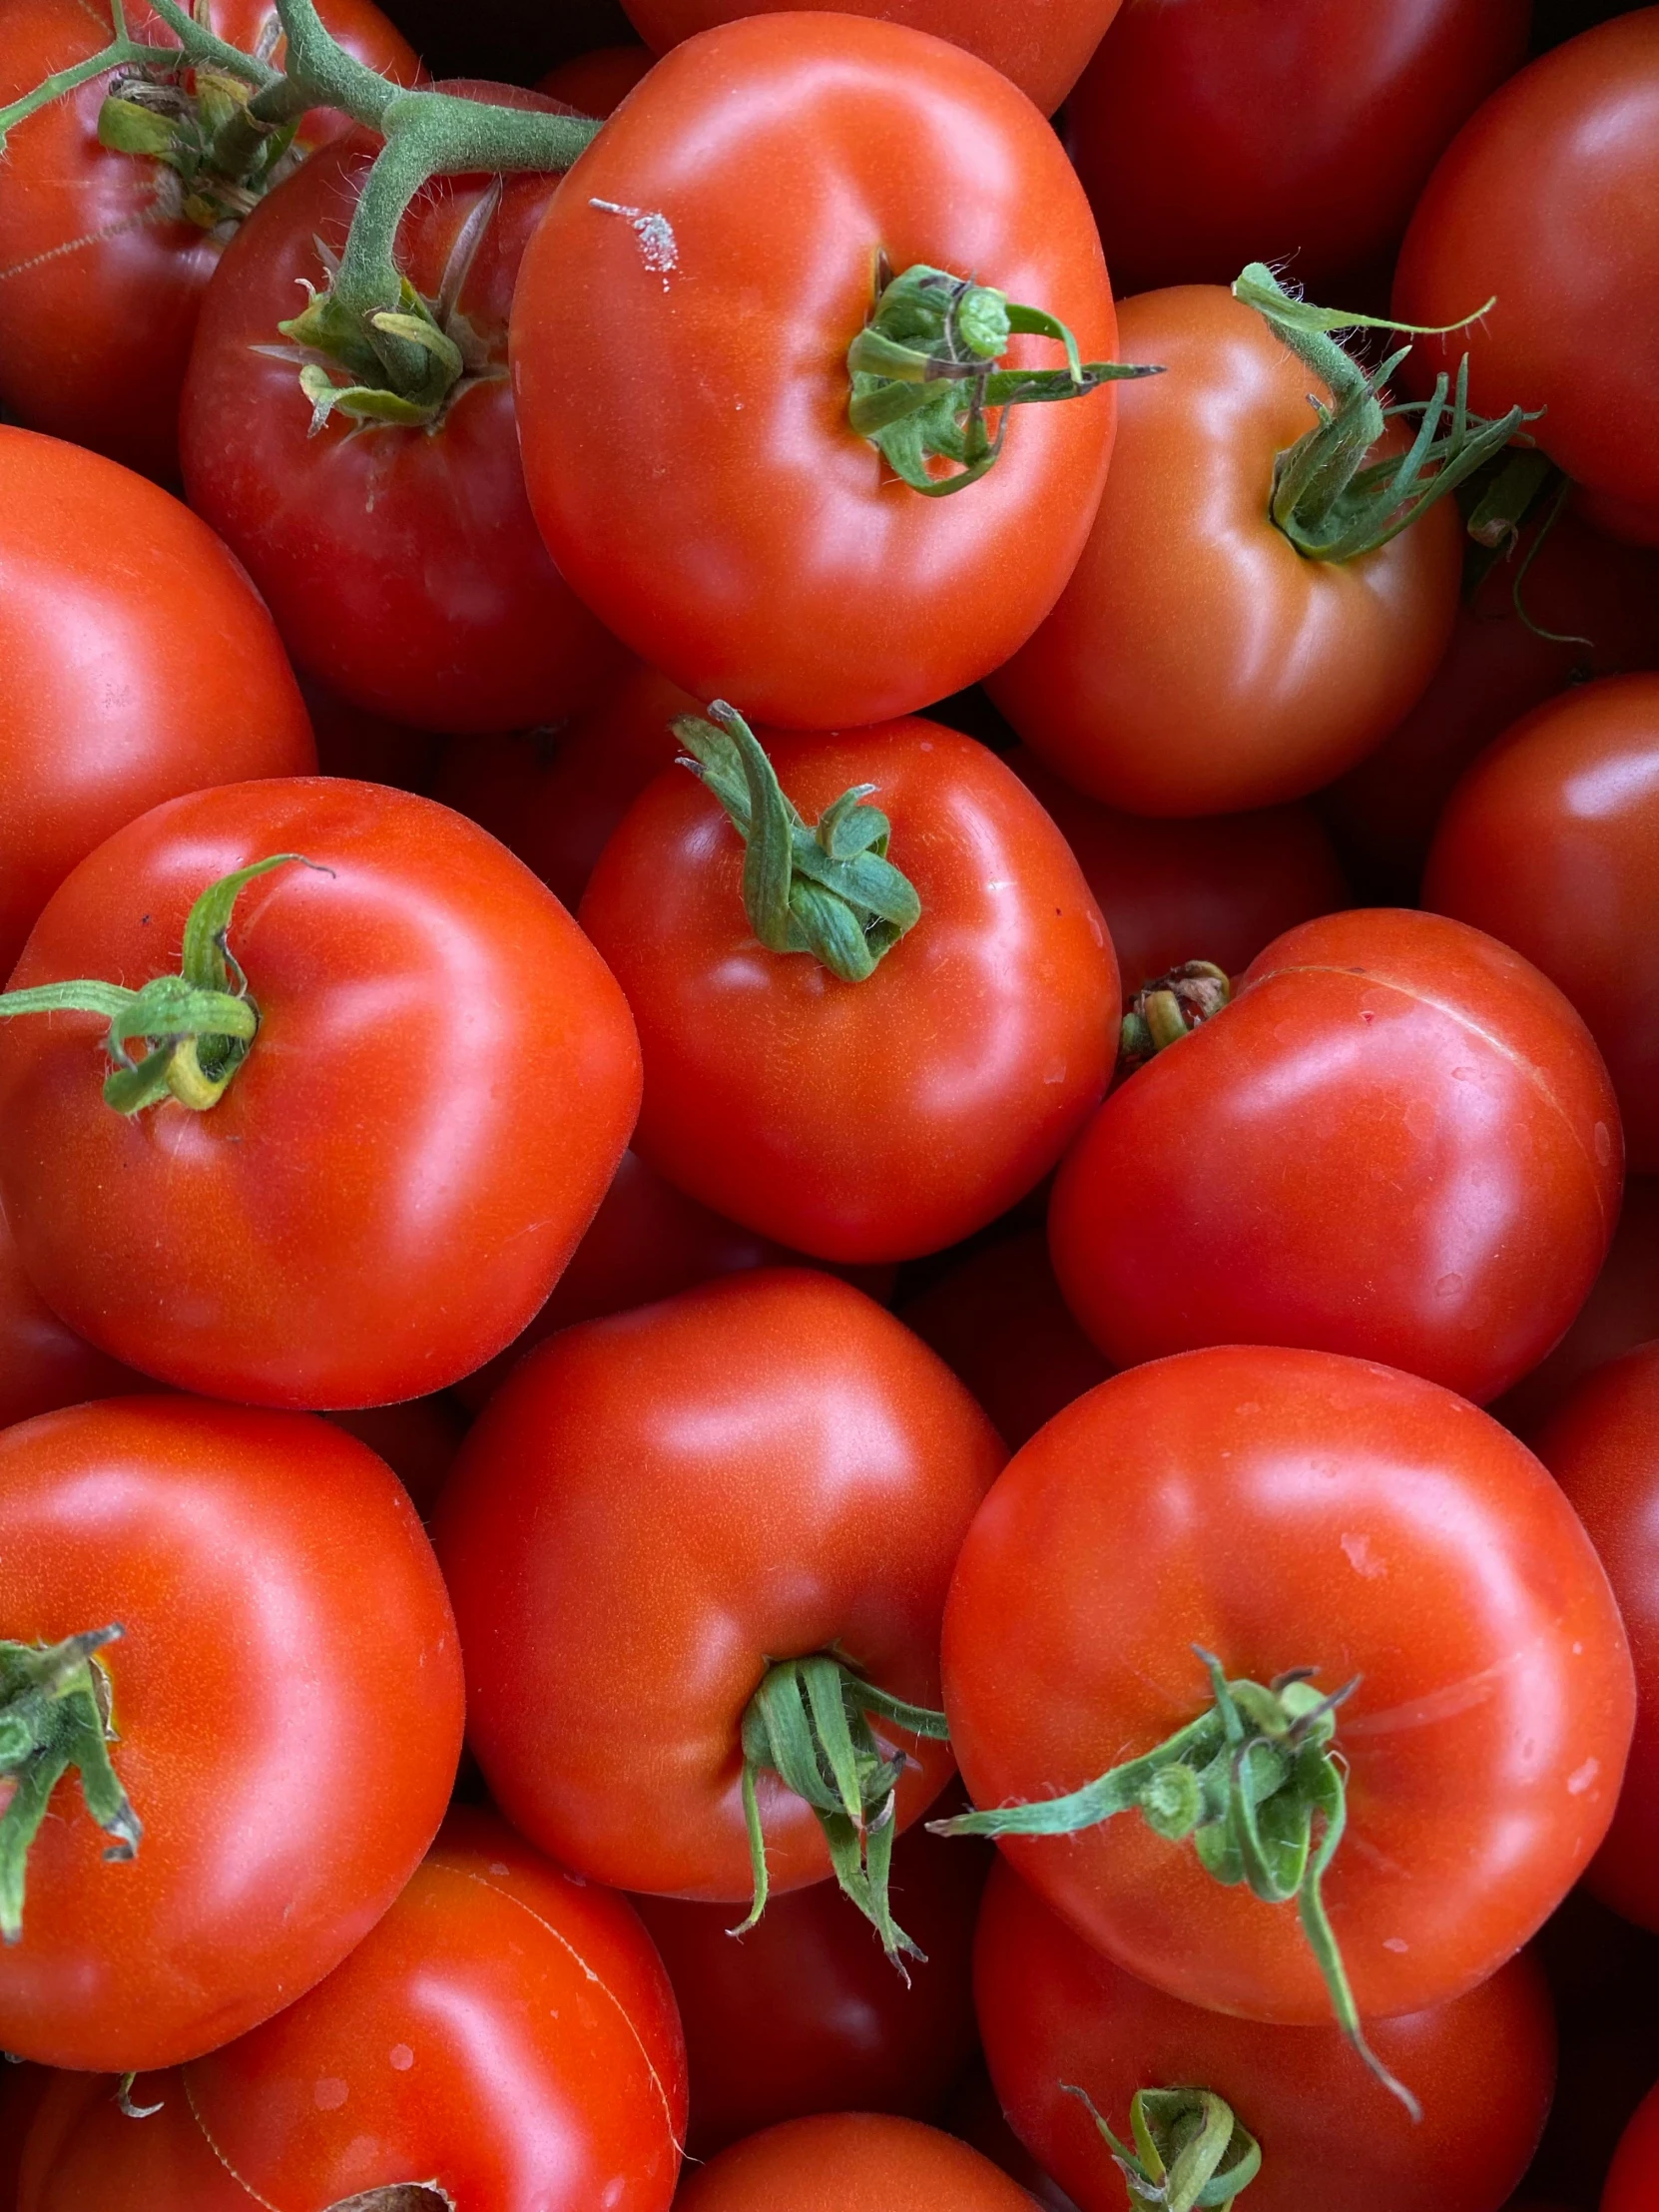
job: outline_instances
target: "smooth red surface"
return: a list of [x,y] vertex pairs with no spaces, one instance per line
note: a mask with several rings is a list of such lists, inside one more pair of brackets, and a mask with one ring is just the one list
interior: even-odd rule
[[605,850],[580,907],[580,920],[624,988],[640,1032],[647,1084],[635,1146],[646,1162],[703,1204],[795,1249],[833,1261],[892,1261],[943,1248],[997,1217],[1042,1179],[1104,1090],[1116,1052],[1117,970],[1101,917],[1064,839],[1015,776],[982,746],[935,723],[914,719],[844,735],[765,741],[788,797],[813,822],[850,785],[869,784],[893,828],[887,856],[910,877],[922,917],[864,981],[843,983],[809,955],[768,952],[752,934],[742,898],[744,843],[714,797],[682,769],[665,773],[641,797]]
[[975,1940],[975,1998],[992,2079],[1016,2132],[1085,2212],[1122,2212],[1125,2183],[1087,2108],[1060,2084],[1082,2088],[1123,2141],[1131,2141],[1130,2102],[1137,2090],[1198,2086],[1222,2096],[1262,2147],[1262,2170],[1249,2185],[1258,2212],[1498,2212],[1529,2163],[1548,2112],[1555,2078],[1556,2028],[1548,1987],[1539,1964],[1524,1952],[1451,2004],[1371,2025],[1369,2037],[1382,2063],[1420,2096],[1421,2122],[1366,2072],[1358,2055],[1336,2027],[1270,2026],[1200,2009],[1154,1989],[1088,1947],[1003,1862],[990,1876]]
[[145,1828],[132,1863],[105,1864],[103,1836],[66,1776],[29,1854],[23,1932],[0,1976],[0,2047],[58,2066],[115,2070],[172,2065],[243,2033],[317,1982],[366,1935],[406,1882],[443,1818],[460,1748],[463,1686],[453,1620],[434,1558],[407,1496],[383,1462],[325,1421],[167,1396],[145,1396],[50,1413],[0,1434],[0,1550],[7,1561],[0,1635],[44,1643],[119,1620],[126,1633],[99,1655],[111,1688],[115,1768]]
[[589,51],[559,64],[538,80],[536,90],[586,116],[608,117],[652,66],[655,57],[644,45],[626,44]]
[[392,1468],[423,1518],[427,1516],[449,1472],[467,1425],[464,1408],[445,1393],[392,1404],[331,1413],[327,1417],[369,1446]]
[[1423,904],[1484,929],[1522,953],[1555,982],[1583,1016],[1605,1059],[1617,1094],[1630,1167],[1641,1174],[1659,1172],[1659,974],[1653,952],[1659,933],[1659,674],[1625,676],[1577,688],[1532,712],[1478,759],[1450,796],[1423,875]]
[[149,1380],[106,1356],[70,1331],[45,1304],[26,1274],[11,1233],[0,1215],[0,1427],[86,1400],[151,1388]]
[[1165,373],[1125,389],[1110,480],[1088,543],[1052,615],[986,688],[1033,752],[1079,792],[1136,814],[1189,817],[1252,809],[1303,797],[1348,769],[1394,726],[1426,686],[1450,636],[1457,603],[1461,534],[1455,509],[1444,503],[1379,550],[1342,565],[1306,559],[1268,513],[1276,457],[1316,424],[1307,396],[1317,382],[1255,312],[1217,285],[1143,293],[1120,307],[1120,357],[1164,364]]
[[[1323,1891],[1362,2014],[1385,2016],[1451,2000],[1490,1975],[1552,1913],[1600,1843],[1613,1813],[1634,1717],[1631,1660],[1606,1576],[1563,1494],[1527,1450],[1475,1407],[1414,1377],[1322,1353],[1223,1347],[1114,1377],[1050,1423],[1008,1464],[964,1543],[946,1610],[942,1659],[951,1741],[977,1806],[1059,1797],[1165,1740],[1211,1704],[1195,1644],[1218,1655],[1229,1677],[1263,1682],[1302,1666],[1333,1691],[1357,1678],[1335,1738],[1347,1763],[1349,1823]],[[1190,2003],[1288,2024],[1327,2025],[1331,2004],[1294,1911],[1213,1882],[1190,1845],[1166,1842],[1134,1815],[1060,1838],[1009,1838],[1000,1848],[1048,1903],[1119,1965]]]
[[132,473],[77,447],[0,424],[0,968],[9,970],[45,901],[74,864],[114,831],[168,798],[216,784],[306,773],[316,765],[306,713],[270,616],[223,545],[186,507]]
[[1062,1292],[1084,1328],[1117,1367],[1210,1343],[1298,1344],[1388,1362],[1484,1402],[1508,1387],[1550,1351],[1582,1305],[1605,1255],[1617,1214],[1621,1174],[1619,1118],[1605,1069],[1578,1016],[1545,977],[1489,936],[1437,915],[1375,908],[1322,918],[1287,933],[1252,963],[1232,1004],[1115,1090],[1063,1163],[1050,1207],[1050,1249]]
[[907,2119],[860,2113],[827,2115],[796,2120],[748,2139],[688,2176],[675,2212],[1030,2212],[1031,2198],[988,2160],[959,2140]]
[[[575,166],[526,253],[512,316],[511,358],[530,501],[552,554],[571,583],[624,642],[704,700],[727,698],[752,720],[819,729],[865,724],[916,710],[978,680],[1026,639],[1056,600],[1093,521],[1113,441],[1114,387],[1066,403],[1021,407],[990,475],[956,495],[930,499],[896,479],[847,420],[846,350],[871,310],[876,254],[974,276],[1067,322],[1087,359],[1113,358],[1116,324],[1092,216],[1056,137],[1022,95],[977,58],[893,23],[804,12],[749,17],[690,40],[659,64]],[[1019,338],[1010,365],[1051,367],[1064,358],[1051,339]],[[663,218],[674,244],[648,255],[637,221]]]
[[1528,1441],[1581,1379],[1593,1370],[1651,1338],[1659,1338],[1659,1179],[1632,1177],[1625,1184],[1618,1225],[1600,1274],[1570,1329],[1553,1351],[1491,1407],[1492,1413]]
[[622,996],[580,930],[526,868],[469,823],[428,801],[366,784],[316,779],[225,787],[159,808],[101,846],[56,894],[13,978],[20,986],[88,975],[140,980],[175,969],[188,908],[218,877],[269,853],[302,851],[318,866],[286,866],[245,887],[230,932],[261,1014],[260,1036],[217,1105],[199,1114],[170,1101],[129,1119],[103,1105],[104,1025],[93,1015],[17,1018],[0,1029],[0,1184],[24,1266],[56,1313],[103,1350],[183,1387],[284,1405],[338,1407],[423,1395],[470,1372],[510,1342],[536,1312],[590,1222],[628,1139],[638,1095],[638,1051]]
[[1075,162],[1098,218],[1107,260],[1120,293],[1188,282],[1230,283],[1249,262],[1270,262],[1322,303],[1357,308],[1371,305],[1353,286],[1385,269],[1433,163],[1470,112],[1525,56],[1529,17],[1526,0],[1394,0],[1384,9],[1353,6],[1351,0],[1127,0],[1068,104],[1066,126]]
[[[98,141],[98,116],[111,79],[94,80],[15,127],[0,166],[0,407],[20,422],[97,450],[164,481],[176,477],[179,398],[202,300],[226,241],[182,217],[183,181],[168,164],[103,148]],[[0,106],[108,46],[114,34],[108,6],[96,0],[4,0],[0,20]],[[371,0],[322,0],[321,21],[350,54],[404,84],[416,83],[420,68],[411,47]],[[247,52],[275,39],[277,65],[284,47],[271,0],[216,0],[198,19]],[[176,46],[176,36],[138,0],[126,10],[129,33],[149,45]],[[302,119],[297,143],[312,149],[349,127],[344,116],[318,109]]]
[[1469,404],[1491,416],[1516,403],[1545,412],[1530,432],[1552,460],[1594,494],[1594,518],[1617,535],[1659,545],[1659,427],[1650,397],[1659,372],[1659,290],[1652,277],[1659,247],[1659,7],[1618,15],[1545,54],[1500,89],[1459,133],[1430,178],[1407,232],[1395,276],[1392,310],[1413,323],[1444,324],[1496,295],[1492,309],[1467,331],[1421,342],[1411,365],[1419,380],[1470,352]]
[[248,2212],[249,2195],[216,2156],[192,2114],[179,2072],[141,2073],[130,2089],[137,2107],[161,2106],[140,2123],[121,2110],[117,2075],[62,2072],[51,2076],[38,2119],[25,2146],[17,2212],[77,2212],[94,2205],[106,2212]]
[[1600,2212],[1653,2212],[1659,2205],[1659,2086],[1640,2105],[1620,2142],[1600,2200]]
[[[771,1662],[832,1650],[896,1697],[937,1707],[937,1626],[956,1549],[1004,1454],[984,1415],[934,1355],[873,1302],[829,1276],[784,1269],[721,1279],[662,1304],[561,1333],[518,1366],[476,1421],[434,1515],[434,1537],[457,1612],[468,1676],[469,1740],[499,1808],[526,1836],[574,1868],[620,1887],[724,1902],[748,1900],[752,1877],[740,1796],[742,1716]],[[819,1824],[805,1803],[765,1776],[759,1792],[775,1891],[823,1880],[830,1867]],[[900,1830],[917,1817],[949,1777],[949,1752],[874,1725],[912,1760],[896,1791]]]
[[40,2103],[54,2076],[49,2070],[21,2063],[0,2063],[0,2212],[16,2212],[18,2185],[25,2138]]

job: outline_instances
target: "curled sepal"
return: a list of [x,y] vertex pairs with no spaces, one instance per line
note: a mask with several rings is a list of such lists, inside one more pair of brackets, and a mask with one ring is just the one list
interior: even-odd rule
[[723,701],[715,701],[704,718],[683,717],[672,726],[686,752],[682,759],[718,799],[745,841],[744,900],[751,925],[763,945],[776,952],[807,952],[848,983],[863,980],[920,917],[920,899],[904,874],[886,857],[891,826],[884,814],[866,803],[875,785],[854,786],[834,801],[816,825],[809,826],[784,794],[772,764],[742,716]]
[[15,1943],[22,1934],[27,1856],[58,1783],[69,1770],[77,1771],[87,1812],[113,1840],[103,1856],[115,1862],[134,1858],[143,1828],[112,1766],[108,1745],[116,1739],[107,1721],[108,1684],[93,1655],[124,1633],[118,1623],[45,1646],[0,1641],[0,1777],[12,1782],[12,1795],[0,1817],[0,1938]]
[[[1001,452],[1013,406],[1078,398],[1107,382],[1159,373],[1157,366],[1081,361],[1075,337],[1062,321],[1040,308],[1011,302],[999,290],[918,263],[894,276],[884,256],[877,259],[873,310],[847,352],[851,383],[850,419],[906,484],[930,497],[955,493],[986,474]],[[1050,371],[999,370],[996,365],[1014,334],[1047,336],[1064,347],[1066,367]],[[955,465],[955,473],[936,477],[929,464],[938,459]],[[998,417],[994,433],[986,420],[990,413]]]
[[902,1754],[884,1755],[870,1727],[870,1715],[886,1719],[915,1736],[944,1741],[947,1727],[942,1714],[895,1699],[829,1654],[772,1665],[746,1711],[743,1724],[743,1799],[753,1870],[753,1903],[749,1918],[732,1934],[743,1935],[759,1921],[768,1900],[769,1880],[757,1788],[758,1774],[770,1770],[814,1809],[828,1843],[832,1869],[841,1889],[877,1931],[885,1950],[903,1972],[902,1955],[924,1956],[891,1917],[887,1877],[896,1827],[894,1790],[905,1764]]
[[1195,2208],[1229,2207],[1261,2170],[1261,2147],[1223,2098],[1204,2088],[1137,2090],[1130,2107],[1133,2147],[1120,2140],[1083,2088],[1067,2083],[1060,2087],[1083,2104],[1126,2179],[1132,2204],[1161,2207],[1163,2212],[1195,2212]]
[[1122,1021],[1120,1034],[1119,1073],[1126,1076],[1221,1010],[1231,999],[1231,980],[1225,970],[1207,961],[1190,961],[1143,985],[1132,999]]

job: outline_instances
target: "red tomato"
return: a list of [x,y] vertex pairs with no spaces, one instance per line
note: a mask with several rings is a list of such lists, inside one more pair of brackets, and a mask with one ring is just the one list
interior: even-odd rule
[[704,2159],[747,2134],[808,2113],[844,2110],[895,2112],[930,2120],[976,2049],[971,1980],[973,1928],[987,1867],[981,1854],[913,1829],[896,1844],[891,1873],[896,1912],[925,1954],[898,1976],[869,1927],[833,1883],[819,1883],[775,1900],[757,1926],[735,1942],[731,1908],[646,1896],[634,1901],[673,1980],[687,2040],[691,2093],[688,2152]]
[[[443,742],[433,733],[411,729],[347,704],[313,681],[302,681],[301,688],[310,715],[316,742],[318,766],[323,774],[417,791],[429,790]],[[457,741],[480,745],[483,740]]]
[[1618,1224],[1602,1270],[1570,1329],[1551,1353],[1491,1407],[1493,1414],[1528,1441],[1582,1377],[1650,1338],[1659,1337],[1659,1178],[1632,1178],[1626,1181]]
[[1048,2212],[1077,2212],[1072,2199],[1038,2165],[1012,2131],[998,2101],[981,2059],[961,2082],[951,2102],[946,2121],[949,2131],[979,2150],[1025,2189]]
[[1517,403],[1544,412],[1530,433],[1552,460],[1589,490],[1591,519],[1642,544],[1659,544],[1659,427],[1649,397],[1659,373],[1659,288],[1652,279],[1659,253],[1659,8],[1647,7],[1596,26],[1536,60],[1482,106],[1453,142],[1429,180],[1404,241],[1394,280],[1394,311],[1413,324],[1444,324],[1495,296],[1491,311],[1449,339],[1423,339],[1411,365],[1419,378],[1470,350],[1469,404],[1490,415]]
[[0,1026],[0,1173],[5,1209],[27,1270],[54,1311],[100,1349],[181,1386],[289,1406],[351,1406],[425,1394],[471,1371],[513,1339],[537,1310],[588,1224],[626,1143],[638,1094],[638,1053],[622,996],[573,922],[529,872],[474,827],[430,802],[369,785],[319,779],[225,787],[152,811],[86,859],[50,902],[13,977],[19,987],[84,976],[142,979],[175,967],[188,909],[210,882],[268,854],[302,851],[315,866],[287,865],[244,888],[230,930],[260,1014],[260,1034],[217,1105],[198,1113],[172,1100],[129,1118],[103,1103],[101,1021],[89,1015],[22,1016]]
[[[878,256],[967,277],[1063,319],[1090,361],[1111,357],[1116,325],[1092,217],[1056,138],[1023,98],[983,62],[892,23],[798,11],[751,17],[705,34],[659,64],[576,166],[526,253],[513,308],[511,356],[529,496],[552,555],[575,588],[623,641],[702,699],[727,698],[761,721],[819,729],[875,723],[948,696],[1004,661],[1051,608],[1085,541],[1103,485],[1116,416],[1111,386],[1064,404],[1015,407],[1001,456],[983,479],[948,497],[929,497],[898,480],[848,420],[847,350],[870,314]],[[1008,355],[1013,367],[1053,369],[1063,359],[1053,339],[1018,337]]]
[[538,80],[536,90],[579,114],[601,118],[608,117],[649,70],[655,58],[643,44],[621,44],[580,54],[557,65]]
[[[1281,265],[1316,297],[1351,306],[1370,303],[1354,286],[1385,271],[1432,165],[1467,115],[1525,58],[1529,16],[1526,0],[1395,0],[1385,14],[1328,0],[1127,0],[1068,105],[1066,123],[1077,167],[1097,216],[1110,267],[1121,293],[1186,282],[1228,283],[1253,260]],[[1480,304],[1480,290],[1458,312]]]
[[53,2078],[50,2070],[21,2063],[0,2062],[0,2212],[16,2212],[19,2180],[25,2138],[40,2103]]
[[445,1395],[432,1395],[395,1404],[336,1412],[326,1417],[370,1447],[392,1468],[423,1518],[427,1516],[449,1472],[468,1423],[462,1406]]
[[[580,1871],[629,1889],[731,1902],[749,1898],[752,1878],[741,1793],[743,1717],[773,1663],[833,1651],[876,1687],[913,1704],[937,1704],[937,1621],[957,1546],[1003,1455],[988,1421],[935,1357],[877,1305],[833,1278],[783,1269],[723,1278],[656,1306],[560,1333],[518,1366],[475,1422],[435,1513],[434,1536],[457,1611],[469,1683],[469,1740],[498,1806],[532,1841]],[[773,1888],[780,1893],[823,1880],[830,1863],[811,1808],[767,1773],[758,1788]],[[936,1796],[951,1770],[948,1751],[877,1722],[880,1737],[906,1753],[895,1812],[900,1831]]]
[[543,1861],[488,1815],[457,1812],[388,1915],[323,1984],[264,2026],[179,2073],[140,2078],[131,2097],[163,2108],[151,2122],[118,2120],[105,2085],[64,2084],[49,2099],[30,2150],[23,2212],[78,2212],[90,2203],[124,2212],[221,2212],[213,2160],[237,2182],[228,2204],[381,2205],[435,2212],[447,2204],[475,2212],[665,2212],[674,2192],[685,2113],[685,2058],[673,1997],[660,1961],[626,1902]]
[[1630,1166],[1639,1173],[1659,1172],[1659,976],[1651,971],[1651,950],[1659,926],[1659,674],[1622,677],[1576,688],[1532,712],[1478,759],[1455,789],[1436,831],[1423,882],[1423,904],[1486,930],[1523,954],[1555,982],[1582,1014],[1604,1056],[1617,1094]]
[[[296,311],[300,279],[325,280],[317,243],[338,254],[379,139],[365,131],[324,152],[243,227],[204,307],[182,401],[181,460],[190,500],[249,566],[297,662],[352,704],[423,729],[484,733],[548,720],[589,706],[622,671],[621,650],[572,594],[542,547],[525,495],[510,386],[504,376],[506,324],[520,258],[558,180],[524,175],[500,186],[500,206],[476,242],[463,229],[492,187],[487,179],[446,180],[421,192],[399,232],[398,262],[409,281],[435,300],[453,257],[472,253],[454,304],[486,364],[457,385],[437,422],[419,427],[358,423],[336,411],[319,430],[297,378],[301,355],[273,357],[279,322]],[[537,96],[503,87],[450,87],[545,108]]]
[[1456,512],[1444,501],[1379,550],[1342,563],[1308,559],[1268,512],[1277,456],[1315,425],[1308,397],[1315,380],[1258,313],[1218,286],[1187,286],[1141,295],[1122,304],[1120,341],[1125,359],[1166,363],[1167,373],[1127,395],[1110,482],[1083,555],[1048,621],[988,684],[993,700],[1035,753],[1079,792],[1140,815],[1189,816],[1252,809],[1306,795],[1350,767],[1392,728],[1426,686],[1452,632],[1462,539]]
[[[176,477],[179,397],[198,313],[244,195],[242,180],[202,182],[203,207],[193,216],[181,173],[163,161],[112,150],[99,143],[99,115],[113,78],[99,77],[14,128],[0,164],[0,407],[21,422],[102,452],[165,481]],[[96,55],[113,37],[109,0],[2,0],[0,15],[0,106],[32,92],[52,74]],[[404,84],[419,80],[414,51],[371,0],[322,0],[321,19],[350,54]],[[216,0],[196,17],[245,52],[272,45],[278,65],[284,48],[272,0]],[[127,8],[128,31],[146,44],[174,47],[177,38],[140,0]],[[302,119],[295,146],[300,155],[349,127],[337,113],[314,111]]]
[[15,1645],[47,1645],[119,1621],[123,1633],[91,1659],[108,1694],[114,1774],[144,1830],[131,1864],[103,1865],[108,1838],[85,1807],[79,1779],[62,1779],[28,1855],[21,1938],[8,1948],[0,1992],[0,2047],[59,2066],[117,2070],[173,2065],[244,2032],[318,1981],[363,1937],[406,1882],[440,1823],[461,1748],[462,1682],[452,1617],[430,1548],[403,1489],[371,1452],[324,1421],[164,1396],[108,1400],[38,1417],[0,1434],[0,1548],[7,1565],[2,1631]]
[[922,918],[863,981],[841,982],[810,955],[772,953],[755,938],[743,899],[745,844],[712,794],[682,768],[663,775],[640,798],[606,848],[581,904],[581,922],[621,982],[640,1029],[647,1083],[636,1147],[648,1163],[702,1203],[797,1250],[836,1261],[892,1261],[943,1248],[994,1219],[1041,1180],[1104,1090],[1116,1051],[1117,971],[1101,916],[1060,833],[1014,776],[987,749],[936,724],[916,719],[841,736],[766,741],[788,796],[811,822],[852,785],[872,786],[892,828],[889,857],[914,883]]
[[1126,2182],[1075,2084],[1125,2143],[1132,2145],[1129,2104],[1138,2090],[1203,2089],[1222,2097],[1261,2149],[1261,2171],[1246,2186],[1255,2212],[1497,2212],[1528,2165],[1547,2116],[1555,2077],[1556,2029],[1547,1983],[1537,1962],[1523,1952],[1481,1985],[1446,2005],[1374,2024],[1372,2040],[1391,2071],[1423,2089],[1423,2122],[1415,2124],[1379,2083],[1369,2082],[1345,2037],[1332,2027],[1269,2026],[1199,2009],[1152,1988],[1086,1945],[1004,1863],[991,1874],[974,1945],[975,1992],[991,2077],[1016,2131],[1086,2212],[1122,2212]]
[[908,2119],[864,2113],[836,2113],[799,2119],[768,2130],[728,2149],[708,2166],[689,2174],[675,2212],[1030,2212],[1031,2198],[996,2167],[961,2141]]
[[[305,774],[316,762],[305,711],[271,619],[224,546],[187,509],[137,476],[77,447],[0,425],[0,967],[10,970],[42,905],[74,864],[119,828],[168,798],[226,781]],[[0,161],[0,194],[9,168]]]
[[1621,2139],[1600,2200],[1600,2212],[1654,2212],[1659,2205],[1659,2086],[1641,2104]]
[[1112,1094],[1063,1164],[1050,1207],[1050,1249],[1062,1292],[1085,1330],[1118,1367],[1209,1343],[1295,1344],[1385,1361],[1485,1402],[1526,1374],[1566,1331],[1601,1267],[1617,1214],[1621,1168],[1618,1114],[1604,1068],[1582,1023],[1553,986],[1506,947],[1457,922],[1404,910],[1375,909],[1325,917],[1288,932],[1252,963],[1233,1002]]
[[[70,1331],[48,1308],[26,1274],[12,1234],[0,1214],[0,1429],[32,1416],[86,1400],[148,1389],[149,1380],[107,1357]],[[5,2207],[4,2191],[0,2189],[0,2209]]]
[[[1060,1796],[1151,1750],[1213,1705],[1196,1647],[1215,1654],[1228,1678],[1271,1685],[1289,1669],[1311,1668],[1318,1691],[1352,1690],[1336,1711],[1335,1750],[1346,1763],[1348,1823],[1323,1891],[1361,2015],[1382,2017],[1452,2000],[1491,1974],[1552,1912],[1601,1842],[1616,1801],[1634,1714],[1631,1660],[1605,1574],[1563,1495],[1524,1447],[1471,1405],[1414,1377],[1324,1353],[1229,1347],[1147,1365],[1114,1378],[1055,1418],[1010,1463],[971,1528],[952,1579],[942,1658],[952,1744],[975,1805],[988,1808]],[[1115,1963],[1190,2003],[1285,2024],[1328,2024],[1332,2005],[1296,1911],[1212,1879],[1189,1843],[1166,1840],[1135,1812],[1066,1835],[1004,1837],[1014,1869]]]

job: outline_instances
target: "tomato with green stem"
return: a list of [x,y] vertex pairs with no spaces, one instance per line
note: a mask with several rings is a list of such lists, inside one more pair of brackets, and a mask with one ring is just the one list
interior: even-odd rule
[[1030,2197],[985,2157],[958,2139],[908,2119],[870,2113],[838,2113],[799,2119],[767,2130],[733,2146],[688,2177],[675,2212],[1030,2212]]

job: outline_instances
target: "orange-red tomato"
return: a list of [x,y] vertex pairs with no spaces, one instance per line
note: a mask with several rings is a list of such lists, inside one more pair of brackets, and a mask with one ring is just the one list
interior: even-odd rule
[[79,1338],[48,1308],[24,1270],[14,1239],[0,1214],[0,1429],[35,1415],[94,1398],[146,1390],[150,1380],[125,1367]]
[[1002,2172],[965,2143],[911,2120],[867,2113],[842,2113],[799,2119],[748,2138],[688,2177],[675,2212],[1030,2212],[1031,2198]]

